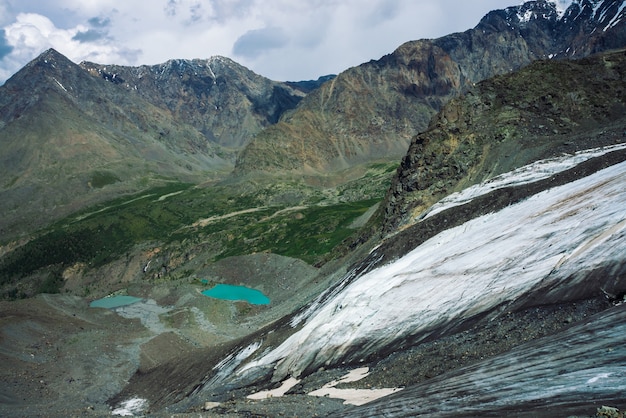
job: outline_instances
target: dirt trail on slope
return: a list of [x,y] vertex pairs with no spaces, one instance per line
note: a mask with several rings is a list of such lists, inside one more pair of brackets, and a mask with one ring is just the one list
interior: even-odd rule
[[[189,227],[204,227],[214,222],[230,218],[244,214],[258,212],[263,210],[268,209],[268,206],[262,206],[260,207],[252,208],[228,213],[223,215],[218,215],[205,218],[199,220],[190,225]],[[273,214],[267,217],[263,218],[263,220],[267,220],[287,212],[306,209],[309,206],[295,206],[281,209],[277,211]]]

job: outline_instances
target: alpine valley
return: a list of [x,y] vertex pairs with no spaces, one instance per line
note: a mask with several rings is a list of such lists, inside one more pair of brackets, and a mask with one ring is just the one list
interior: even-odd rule
[[[272,82],[225,57],[169,61],[161,65],[134,67],[72,62],[53,49],[43,53],[0,86],[0,413],[1,417],[39,416],[271,417],[280,416],[414,416],[623,417],[626,404],[626,4],[623,0],[536,0],[490,12],[472,29],[436,39],[409,41],[383,57],[317,80]],[[213,297],[217,285],[262,293],[261,302]]]

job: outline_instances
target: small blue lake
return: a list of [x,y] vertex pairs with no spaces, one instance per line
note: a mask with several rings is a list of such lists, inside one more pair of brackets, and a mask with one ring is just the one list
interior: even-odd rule
[[138,302],[142,300],[141,298],[125,295],[119,295],[115,296],[112,296],[92,301],[89,306],[96,308],[105,308],[112,309],[132,304]]
[[260,291],[243,286],[239,286],[224,284],[219,284],[211,289],[207,290],[201,292],[203,295],[218,299],[234,301],[245,301],[251,304],[260,305],[265,305],[270,303],[270,299]]

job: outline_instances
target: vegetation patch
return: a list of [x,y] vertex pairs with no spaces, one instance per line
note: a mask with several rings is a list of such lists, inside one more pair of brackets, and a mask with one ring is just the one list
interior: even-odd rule
[[91,187],[96,188],[101,188],[107,185],[113,184],[117,182],[121,181],[116,175],[110,172],[102,171],[98,171],[93,174],[89,183]]
[[342,203],[325,206],[314,206],[295,212],[253,222],[242,222],[241,228],[235,231],[224,243],[224,250],[215,259],[258,252],[269,252],[300,259],[310,264],[316,264],[320,261],[334,248],[355,232],[349,228],[350,224],[379,200],[367,200],[358,202]]
[[[136,246],[148,243],[163,248],[164,252],[180,259],[202,252],[209,262],[231,256],[267,252],[298,258],[310,264],[318,264],[332,257],[332,250],[356,232],[350,228],[351,223],[383,198],[391,172],[389,165],[378,165],[367,170],[367,180],[353,182],[339,189],[322,189],[305,185],[296,181],[275,181],[265,184],[240,184],[203,187],[185,183],[173,183],[132,196],[127,196],[101,204],[75,214],[40,232],[27,243],[4,255],[0,260],[0,289],[6,298],[24,297],[34,293],[57,291],[63,285],[62,273],[67,267],[79,262],[90,268],[97,268],[115,260],[128,253]],[[17,292],[14,287],[25,280],[31,282],[28,292]],[[102,175],[100,185],[113,178]],[[168,267],[168,274],[177,278],[177,273]]]

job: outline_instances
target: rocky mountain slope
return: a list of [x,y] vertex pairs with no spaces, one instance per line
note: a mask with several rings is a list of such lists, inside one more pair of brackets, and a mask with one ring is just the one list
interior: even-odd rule
[[0,211],[4,214],[0,223],[0,241],[26,233],[77,210],[125,193],[137,192],[168,180],[202,182],[225,177],[232,168],[235,153],[249,136],[275,121],[283,111],[296,105],[304,93],[283,83],[270,81],[225,58],[192,61],[176,60],[159,66],[134,68],[113,66],[106,67],[90,63],[76,65],[54,50],[49,50],[31,62],[0,87],[0,179]]
[[136,95],[160,108],[169,110],[176,119],[192,126],[204,135],[208,141],[232,148],[238,148],[246,144],[252,136],[265,127],[277,122],[278,118],[287,110],[292,109],[306,94],[298,88],[298,83],[287,84],[273,81],[256,74],[226,57],[215,56],[209,59],[180,60],[171,60],[163,64],[151,66],[129,67],[84,62],[79,65],[90,74],[108,81],[116,85],[128,94]]
[[626,14],[622,0],[579,0],[571,2],[567,10],[557,9],[557,1],[534,1],[488,13],[474,29],[432,40],[422,40],[407,42],[389,55],[343,72],[302,101],[295,112],[288,114],[277,124],[259,133],[240,155],[234,173],[241,175],[257,172],[280,172],[289,171],[319,173],[342,169],[364,162],[385,158],[399,158],[404,155],[413,136],[427,127],[430,118],[449,100],[481,80],[518,69],[537,59],[579,58],[595,52],[623,46],[626,40]]
[[[168,413],[199,410],[205,402],[217,402],[220,413],[260,413],[282,405],[307,405],[300,397],[325,395],[347,400],[376,398],[377,389],[388,396],[362,406],[329,405],[326,413],[354,416],[413,416],[417,412],[437,416],[456,416],[515,413],[524,416],[553,416],[555,406],[569,414],[591,415],[604,405],[624,406],[624,339],[620,323],[624,315],[625,229],[626,119],[621,109],[626,83],[626,50],[575,61],[539,62],[513,74],[485,81],[463,97],[445,106],[430,127],[457,123],[457,129],[479,150],[514,153],[521,160],[511,163],[502,155],[497,159],[478,154],[468,172],[474,172],[482,182],[450,194],[374,247],[324,292],[294,313],[212,356],[213,362],[186,359],[184,372],[176,373],[176,361],[134,377],[112,404],[120,406],[132,400],[142,400],[139,410],[156,412],[167,406]],[[561,84],[564,79],[577,88],[589,83],[604,95],[596,101],[587,97],[568,109],[547,95],[568,93]],[[424,144],[442,148],[414,155],[434,155],[463,142],[448,134],[428,137]],[[494,136],[482,139],[482,123],[459,124],[479,113],[487,120],[501,122],[493,128],[511,137]],[[566,125],[547,109],[530,111],[517,119],[510,103],[524,103],[521,109],[533,109],[540,103],[558,106],[560,117],[579,121]],[[431,165],[434,178],[450,176],[450,165]],[[365,376],[361,383],[338,377],[350,371]],[[544,83],[529,91],[528,79],[543,79]],[[472,148],[459,145],[460,153],[472,157]],[[497,103],[500,94],[510,100],[508,107]],[[542,128],[532,111],[550,123]],[[284,394],[284,400],[264,399],[272,394]],[[415,173],[429,172],[419,163]],[[160,386],[166,375],[172,385]]]
[[626,90],[623,83],[626,78],[626,64],[623,50],[574,61],[537,61],[521,71],[492,78],[473,87],[463,96],[448,103],[432,121],[428,129],[413,138],[407,154],[403,159],[386,198],[384,229],[387,233],[414,222],[436,201],[452,193],[539,159],[574,153],[594,145],[607,145],[624,139],[624,116],[626,112]]

